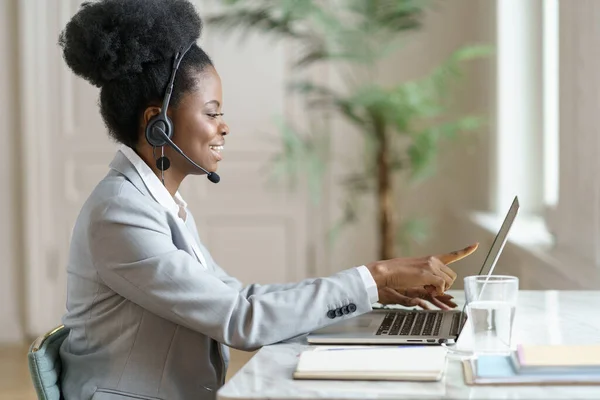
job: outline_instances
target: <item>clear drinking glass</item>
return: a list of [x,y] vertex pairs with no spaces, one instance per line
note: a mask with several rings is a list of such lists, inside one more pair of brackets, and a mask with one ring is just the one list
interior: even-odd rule
[[464,279],[464,285],[465,301],[463,310],[466,315],[461,322],[462,328],[456,343],[443,344],[448,350],[447,355],[451,358],[464,359],[487,353],[505,354],[511,350],[512,344],[513,325],[518,295],[518,278],[512,276],[484,275],[480,276],[469,276]]
[[517,277],[509,276],[491,275],[493,276],[469,276],[464,279],[467,321],[470,328],[471,341],[470,345],[474,354],[505,354],[511,352],[512,344],[513,325],[518,297],[519,281]]

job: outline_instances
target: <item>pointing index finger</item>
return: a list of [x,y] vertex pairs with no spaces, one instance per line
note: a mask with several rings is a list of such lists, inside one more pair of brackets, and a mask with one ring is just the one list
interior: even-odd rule
[[478,247],[479,243],[475,243],[463,249],[444,254],[436,257],[442,262],[447,265],[460,260],[466,257],[475,252]]

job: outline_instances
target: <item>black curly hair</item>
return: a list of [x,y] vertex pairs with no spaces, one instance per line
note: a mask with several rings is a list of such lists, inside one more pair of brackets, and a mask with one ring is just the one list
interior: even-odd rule
[[[82,77],[101,89],[99,103],[101,115],[112,137],[118,141],[133,148],[137,144],[141,117],[148,105],[160,105],[170,76],[174,56],[200,37],[202,28],[202,22],[193,5],[188,0],[101,0],[83,3],[80,9],[72,18],[61,33],[59,39],[65,61],[75,74]],[[196,88],[195,75],[213,63],[208,55],[195,43],[182,60],[175,79],[170,105],[175,108],[185,92]]]

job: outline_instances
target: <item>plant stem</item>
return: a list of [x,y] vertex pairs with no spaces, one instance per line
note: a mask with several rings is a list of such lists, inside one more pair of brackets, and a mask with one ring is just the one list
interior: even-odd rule
[[391,179],[390,151],[384,122],[382,123],[376,119],[374,123],[375,133],[378,143],[376,159],[377,167],[377,187],[378,209],[379,250],[379,260],[385,260],[395,257],[394,240],[394,214],[393,191]]

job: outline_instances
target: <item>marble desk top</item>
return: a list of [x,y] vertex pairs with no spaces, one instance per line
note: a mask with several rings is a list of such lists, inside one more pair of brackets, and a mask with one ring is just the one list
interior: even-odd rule
[[[218,391],[217,395],[220,400],[237,399],[363,399],[387,398],[404,399],[593,399],[600,399],[600,386],[467,386],[464,382],[462,367],[459,360],[449,359],[445,376],[440,382],[329,381],[295,380],[292,377],[300,352],[311,347],[306,343],[305,336],[288,342],[263,347],[249,362]],[[557,344],[579,344],[600,343],[600,291],[521,291],[515,317],[514,334],[514,343]],[[450,291],[462,308],[464,293]]]

